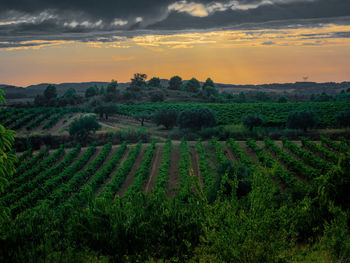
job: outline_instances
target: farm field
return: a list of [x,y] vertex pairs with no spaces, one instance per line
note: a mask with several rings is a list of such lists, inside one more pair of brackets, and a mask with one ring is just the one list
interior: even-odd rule
[[[311,109],[320,116],[319,128],[330,128],[335,127],[335,118],[336,114],[350,107],[350,103],[346,102],[330,103],[332,102],[302,103],[235,103],[227,104],[205,103],[185,103],[178,102],[174,103],[147,103],[131,105],[119,105],[119,112],[125,116],[132,116],[139,112],[148,112],[152,113],[163,108],[173,108],[179,111],[192,107],[207,106],[215,111],[219,124],[237,124],[241,123],[242,117],[250,113],[256,113],[263,114],[266,120],[267,125],[278,126],[284,126],[288,113],[296,110]],[[68,127],[72,120],[82,115],[91,113],[92,111],[86,108],[38,108],[32,109],[16,108],[2,109],[0,112],[0,121],[8,128],[17,130],[21,133],[27,133],[35,131],[45,132],[57,131],[52,127]],[[104,125],[108,128],[108,122]]]
[[[92,197],[107,196],[112,200],[117,195],[123,196],[142,191],[149,193],[158,189],[166,190],[168,197],[173,197],[178,194],[185,183],[186,178],[192,176],[198,180],[200,186],[209,196],[217,191],[214,186],[217,175],[217,169],[221,162],[230,161],[234,166],[243,164],[253,172],[265,169],[277,169],[278,173],[271,176],[277,186],[287,192],[292,194],[293,198],[302,198],[309,193],[310,182],[335,168],[341,155],[349,151],[349,147],[323,137],[321,142],[314,142],[304,138],[299,141],[290,141],[286,138],[282,141],[273,141],[267,138],[263,141],[256,141],[252,139],[245,141],[235,141],[231,139],[223,143],[214,138],[208,142],[165,141],[161,143],[141,144],[130,144],[124,143],[118,146],[108,143],[103,146],[92,145],[88,147],[77,146],[71,149],[65,149],[63,145],[55,150],[44,149],[36,152],[28,150],[20,154],[16,173],[10,180],[5,192],[1,196],[0,205],[10,207],[12,219],[24,212],[28,212],[42,201],[47,202],[53,209],[68,203],[76,205],[78,200],[83,208]],[[293,196],[294,193],[302,193],[302,196]]]
[[[271,103],[239,103],[158,102],[135,104],[102,103],[89,107],[56,107],[1,108],[0,118],[4,131],[14,135],[13,148],[6,153],[6,158],[12,162],[15,172],[9,173],[6,166],[0,171],[4,174],[0,199],[1,218],[0,223],[0,261],[7,262],[245,262],[333,262],[350,256],[350,239],[348,233],[350,145],[347,126],[348,102]],[[98,95],[93,99],[85,99],[88,103],[106,99],[105,95]],[[296,126],[289,126],[292,116],[300,119]]]
[[76,1],[5,1],[0,4],[0,263],[335,263],[350,263],[350,0],[228,0]]
[[[14,227],[21,237],[24,233],[17,229],[25,218],[35,218],[42,213],[56,217],[57,225],[78,215],[85,216],[85,209],[102,201],[112,204],[116,199],[125,204],[140,194],[159,198],[164,194],[165,200],[183,200],[192,195],[201,195],[202,201],[210,203],[223,193],[221,187],[226,177],[217,172],[224,167],[232,166],[242,170],[235,175],[247,176],[253,180],[263,179],[270,183],[269,187],[281,197],[299,202],[316,194],[315,189],[321,185],[320,178],[336,170],[340,161],[350,149],[347,139],[335,141],[322,137],[320,141],[315,142],[303,137],[298,141],[291,141],[285,138],[280,141],[273,141],[267,138],[263,141],[248,140],[244,141],[231,140],[219,141],[214,137],[209,141],[173,141],[169,139],[162,142],[143,143],[114,145],[107,143],[102,146],[91,145],[83,148],[78,144],[73,148],[67,149],[62,145],[53,151],[47,148],[34,152],[30,149],[18,154],[17,170],[0,197],[0,207],[7,207],[11,222],[9,226]],[[245,188],[237,185],[237,196],[244,195]],[[261,187],[253,184],[253,192],[255,187]]]

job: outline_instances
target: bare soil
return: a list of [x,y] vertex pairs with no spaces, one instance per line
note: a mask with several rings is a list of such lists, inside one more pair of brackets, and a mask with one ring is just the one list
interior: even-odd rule
[[156,151],[153,157],[151,169],[150,176],[145,186],[144,187],[144,191],[145,189],[146,193],[150,193],[154,186],[156,178],[158,175],[159,168],[161,164],[162,160],[163,150],[163,148],[158,147],[157,146]]

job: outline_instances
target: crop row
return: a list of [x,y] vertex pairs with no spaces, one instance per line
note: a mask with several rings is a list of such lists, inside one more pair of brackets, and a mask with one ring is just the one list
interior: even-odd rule
[[280,180],[288,189],[294,199],[300,199],[304,197],[309,191],[309,186],[301,182],[289,171],[283,168],[273,157],[270,153],[265,151],[257,146],[256,142],[252,139],[248,139],[247,142],[248,147],[256,154],[258,159],[261,164],[267,168],[271,169],[271,176],[276,178]]
[[96,151],[96,143],[93,143],[81,157],[70,166],[67,167],[61,172],[56,176],[46,181],[40,188],[36,188],[34,191],[20,199],[19,201],[10,207],[11,212],[13,216],[17,214],[26,209],[33,207],[37,202],[37,201],[46,199],[48,196],[62,184],[68,181],[76,173],[85,165]]
[[344,143],[340,143],[332,140],[323,136],[321,136],[321,141],[322,145],[324,145],[333,150],[338,152],[345,153],[349,152],[350,151],[349,147],[347,147]]
[[301,161],[297,160],[290,154],[284,151],[278,146],[272,140],[268,138],[265,138],[264,143],[265,141],[265,146],[275,154],[277,158],[285,163],[289,169],[302,176],[309,179],[312,179],[319,176],[319,174],[317,170],[311,167],[307,166]]
[[211,191],[214,184],[214,173],[210,166],[208,162],[208,157],[200,140],[198,140],[197,143],[197,150],[199,157],[199,166],[200,172],[203,178],[204,188],[207,194]]
[[0,199],[0,203],[2,204],[4,203],[8,205],[16,201],[23,195],[23,190],[27,185],[31,185],[28,183],[36,179],[36,175],[40,175],[40,173],[44,173],[50,169],[55,162],[57,162],[60,157],[64,155],[64,145],[61,145],[58,150],[57,150],[50,156],[45,159],[32,169],[25,172],[11,182],[8,188],[9,191],[7,195],[6,195]]
[[238,159],[241,163],[249,167],[255,166],[252,160],[248,157],[244,150],[240,148],[238,144],[231,138],[227,140],[227,144],[229,148],[230,148],[232,152]]
[[171,156],[172,144],[170,137],[166,142],[163,153],[162,160],[161,164],[158,170],[158,175],[156,178],[155,184],[155,188],[156,190],[160,190],[160,189],[164,190],[168,182],[169,173],[169,169],[171,160],[170,154]]
[[307,164],[317,169],[322,173],[324,173],[328,171],[333,168],[333,164],[326,161],[320,158],[308,151],[304,149],[300,148],[294,143],[290,141],[285,137],[282,137],[283,146],[288,149],[294,154],[297,156]]
[[13,180],[11,180],[8,189],[8,191],[11,191],[11,184],[16,183],[16,178],[21,176],[22,174],[31,170],[36,166],[39,161],[49,154],[49,149],[47,146],[46,148],[42,150],[37,154],[29,159],[28,161],[24,162],[21,163],[16,169],[16,171],[14,175],[13,176]]
[[152,163],[153,156],[155,152],[155,141],[152,141],[151,145],[146,149],[146,151],[145,155],[142,160],[142,161],[135,174],[133,183],[129,186],[125,193],[126,197],[130,196],[142,190],[142,188],[146,182],[150,175],[150,167]]
[[79,189],[101,166],[104,162],[108,156],[113,145],[109,142],[103,146],[101,151],[97,157],[84,169],[74,174],[67,183],[63,184],[60,188],[55,191],[46,199],[48,202],[50,207],[55,207],[64,201],[69,198],[70,194],[71,194],[79,190]]
[[112,200],[113,199],[115,194],[119,191],[127,176],[130,172],[139,154],[142,147],[142,143],[140,142],[139,142],[136,147],[133,148],[130,152],[127,159],[122,163],[117,172],[111,181],[104,189],[99,196],[107,199]]
[[41,115],[27,126],[26,129],[28,130],[32,130],[32,129],[37,127],[40,126],[43,121],[49,119],[52,114],[53,114],[55,113],[51,110],[47,110],[49,111],[45,111],[47,112]]
[[52,178],[61,172],[61,171],[72,163],[78,155],[81,149],[81,147],[79,143],[78,145],[69,152],[69,154],[65,155],[64,160],[55,165],[43,171],[32,180],[30,182],[23,184],[19,187],[9,194],[11,198],[6,202],[9,204],[11,204],[17,201],[21,198],[27,195],[34,190],[42,185],[45,181],[50,179]]
[[17,158],[16,165],[17,167],[20,163],[21,165],[28,157],[32,155],[33,151],[33,150],[34,149],[30,148],[26,150]]
[[97,173],[93,175],[93,176],[89,182],[79,189],[79,191],[73,194],[72,199],[65,203],[66,206],[68,202],[74,207],[81,207],[85,204],[92,199],[93,195],[106,180],[113,170],[117,167],[126,151],[127,147],[126,142],[124,142],[113,155],[111,159],[106,163],[103,166]]
[[334,164],[338,164],[339,156],[340,155],[336,154],[333,152],[326,149],[320,145],[316,143],[309,140],[308,138],[304,137],[300,137],[303,147],[307,147],[309,149],[313,152],[317,153],[323,158],[334,163]]

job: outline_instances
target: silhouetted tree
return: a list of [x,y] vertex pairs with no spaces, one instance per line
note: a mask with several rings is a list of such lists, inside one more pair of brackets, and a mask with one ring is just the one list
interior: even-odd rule
[[308,128],[312,128],[316,126],[318,124],[318,120],[317,116],[313,111],[307,110],[304,110],[300,111],[295,111],[290,113],[287,118],[287,122],[286,124],[287,128],[294,129],[302,129],[306,132]]
[[202,88],[208,87],[212,87],[215,88],[215,84],[214,83],[211,79],[212,78],[207,78],[207,79],[203,85]]
[[218,91],[215,87],[209,86],[205,86],[204,88],[203,86],[202,92],[202,96],[207,99],[209,99],[211,96],[216,97],[220,94],[219,93]]
[[138,89],[145,85],[145,80],[147,79],[147,75],[146,74],[136,73],[134,74],[134,78],[131,79],[131,83],[130,88],[134,90],[140,90]]
[[151,87],[156,87],[156,88],[160,87],[160,79],[158,77],[155,77],[151,78],[148,82],[148,86]]
[[200,84],[198,80],[195,78],[193,78],[187,82],[185,86],[185,90],[189,92],[198,92],[200,88]]
[[75,89],[73,88],[69,88],[59,100],[60,101],[64,101],[64,104],[69,105],[74,105],[78,104],[82,102],[82,97],[78,95]]
[[107,95],[114,95],[118,92],[117,91],[118,84],[116,80],[112,80],[111,83],[108,84],[106,92]]
[[216,126],[217,122],[215,113],[209,108],[207,107],[192,107],[194,108],[189,108],[184,110],[179,114],[178,121],[180,128],[187,128],[192,129],[199,130],[204,127],[211,127]]
[[173,76],[169,81],[169,89],[174,90],[180,90],[182,87],[182,81],[181,77],[177,76]]
[[45,98],[48,100],[54,99],[58,96],[57,95],[56,87],[52,85],[50,85],[45,89],[44,94]]
[[167,129],[171,129],[175,126],[177,121],[178,113],[175,109],[168,108],[164,108],[154,113],[154,114],[152,118],[153,121],[157,126],[162,125]]

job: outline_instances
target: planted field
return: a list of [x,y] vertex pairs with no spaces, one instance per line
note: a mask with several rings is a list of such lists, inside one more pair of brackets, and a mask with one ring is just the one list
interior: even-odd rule
[[242,118],[249,113],[257,113],[263,115],[267,123],[273,125],[285,125],[286,119],[289,113],[293,111],[308,109],[309,110],[313,110],[320,118],[319,128],[335,127],[335,118],[336,114],[350,107],[350,102],[339,103],[327,102],[287,103],[232,103],[228,104],[206,103],[187,103],[183,102],[175,103],[167,103],[161,102],[159,103],[147,103],[132,105],[121,105],[120,108],[121,113],[127,115],[132,115],[136,113],[145,111],[152,112],[156,111],[162,108],[169,107],[181,111],[186,108],[193,107],[206,106],[212,109],[216,114],[219,124],[236,124],[241,123]]
[[[320,203],[327,196],[330,201],[333,187],[325,188],[327,180],[333,180],[332,186],[345,176],[343,170],[350,148],[345,139],[341,142],[322,137],[317,143],[302,136],[299,141],[291,141],[286,138],[276,142],[266,137],[264,141],[236,141],[232,139],[221,141],[214,137],[208,141],[177,141],[169,139],[159,142],[113,145],[109,142],[100,146],[94,143],[84,148],[80,144],[68,150],[63,144],[57,149],[44,148],[39,151],[28,150],[18,154],[17,171],[10,179],[4,192],[0,194],[0,207],[5,214],[2,232],[6,240],[3,247],[10,246],[15,239],[12,249],[17,252],[9,261],[20,261],[21,250],[31,244],[30,253],[42,253],[43,248],[37,245],[44,239],[55,244],[55,251],[68,242],[80,247],[82,242],[87,242],[84,246],[113,262],[123,262],[109,258],[116,250],[122,259],[126,252],[139,258],[152,247],[153,257],[158,258],[159,244],[166,244],[163,249],[169,250],[168,254],[181,258],[186,245],[191,242],[197,246],[203,246],[197,238],[205,231],[229,231],[230,249],[242,249],[238,245],[250,235],[255,238],[262,234],[261,229],[267,229],[269,241],[266,246],[284,243],[287,247],[294,246],[295,242],[311,235],[317,236],[317,232],[311,234],[307,222],[313,221],[312,225],[323,223],[323,212],[318,210],[319,203],[311,204],[320,197]],[[285,255],[285,247],[280,247],[272,257]],[[129,251],[137,243],[141,252]],[[241,238],[237,241],[235,236],[230,232],[241,233]],[[260,262],[259,255],[254,252],[255,262]],[[226,262],[230,262],[230,256],[222,255]],[[220,247],[227,243],[226,239],[219,242]],[[322,215],[315,217],[315,209]],[[61,261],[58,253],[54,261]],[[68,255],[64,262],[73,260]],[[193,253],[188,247],[185,253]],[[289,235],[284,231],[291,231]]]
[[[62,208],[69,204],[77,209],[84,207],[95,198],[103,197],[112,201],[117,194],[126,197],[131,196],[138,192],[165,191],[169,197],[185,194],[188,180],[197,180],[199,187],[203,189],[208,198],[215,196],[218,189],[217,183],[220,179],[217,172],[224,163],[230,163],[236,167],[243,166],[253,172],[269,169],[276,185],[280,186],[294,198],[302,198],[310,193],[312,181],[317,182],[317,178],[333,169],[344,152],[350,151],[350,147],[323,137],[322,143],[310,141],[306,138],[301,138],[301,145],[283,138],[282,145],[266,138],[264,142],[257,142],[251,139],[243,142],[237,142],[231,139],[225,142],[219,142],[214,138],[209,142],[198,142],[174,141],[168,140],[164,143],[158,143],[130,145],[125,143],[112,149],[110,142],[101,147],[91,146],[83,150],[79,145],[72,149],[65,149],[62,144],[56,151],[51,151],[47,148],[35,153],[29,150],[21,154],[16,173],[11,179],[0,199],[0,205],[10,208],[12,218],[24,213],[28,213],[43,202],[53,209]],[[214,162],[208,156],[217,156]]]
[[12,129],[17,131],[21,130],[25,132],[40,130],[48,131],[56,125],[61,121],[68,118],[69,119],[73,114],[78,113],[85,113],[90,111],[83,108],[27,108],[29,109],[21,108],[8,108],[0,110],[0,122],[3,123],[6,128]]

